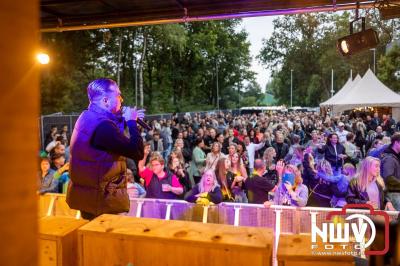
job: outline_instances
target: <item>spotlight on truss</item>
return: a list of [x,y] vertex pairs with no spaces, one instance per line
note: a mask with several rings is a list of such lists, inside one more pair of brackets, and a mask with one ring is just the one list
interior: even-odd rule
[[336,45],[339,52],[341,54],[344,56],[350,56],[365,50],[371,49],[376,47],[379,43],[379,39],[378,34],[375,30],[371,29],[365,29],[365,17],[362,17],[362,30],[356,33],[353,33],[353,23],[360,19],[358,18],[350,22],[350,35],[343,37],[338,39]]

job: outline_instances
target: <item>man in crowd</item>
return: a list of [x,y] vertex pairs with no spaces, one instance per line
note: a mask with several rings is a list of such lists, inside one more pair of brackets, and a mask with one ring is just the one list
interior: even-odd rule
[[341,143],[341,144],[345,142],[346,141],[346,137],[349,132],[346,130],[345,129],[345,124],[343,122],[339,122],[338,125],[338,130],[336,131],[336,135],[337,134],[339,139],[339,143]]
[[[266,171],[266,166],[265,162],[261,159],[256,159],[254,163],[254,167],[255,171],[254,175],[252,177],[245,180],[245,184],[247,188],[252,196],[248,198],[250,203],[261,204],[269,200],[268,195],[269,191],[275,191],[276,187],[271,181],[266,174],[264,175]],[[282,174],[281,168],[278,168],[282,165],[278,163],[277,168],[278,173]]]
[[145,183],[146,194],[146,198],[174,199],[177,199],[177,196],[183,194],[183,187],[180,183],[178,178],[172,172],[168,171],[169,172],[164,171],[165,161],[159,153],[155,152],[150,158],[149,162],[151,169],[150,169],[145,166],[145,162],[147,159],[148,154],[148,150],[145,150],[144,158],[138,162],[139,172],[140,176],[144,179]]
[[288,144],[284,143],[284,137],[282,133],[278,131],[275,134],[275,140],[272,145],[272,146],[275,150],[277,155],[276,156],[276,161],[278,161],[285,158],[289,150],[289,148]]
[[400,133],[395,133],[391,138],[391,143],[388,148],[384,151],[382,161],[381,170],[381,174],[385,181],[386,188],[387,192],[387,196],[390,200],[396,210],[400,211]]
[[[122,115],[121,106],[123,100],[120,90],[116,82],[110,79],[102,78],[93,81],[88,85],[87,91],[90,104],[87,110],[83,111],[75,125],[71,139],[70,152],[70,175],[71,181],[68,188],[67,203],[73,209],[80,210],[83,218],[92,219],[101,214],[106,213],[115,214],[129,211],[130,204],[127,192],[126,171],[126,156],[137,161],[143,159],[143,142],[136,125],[136,120],[144,118],[144,111],[127,108]],[[124,135],[125,124],[129,129],[130,138]]]

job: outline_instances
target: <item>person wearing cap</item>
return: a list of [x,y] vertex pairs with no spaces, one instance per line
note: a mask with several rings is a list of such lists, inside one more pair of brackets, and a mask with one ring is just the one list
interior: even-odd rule
[[337,134],[339,139],[339,143],[343,143],[346,142],[346,137],[349,132],[346,130],[345,129],[345,124],[343,122],[339,122],[338,125],[338,130],[336,131],[336,135]]

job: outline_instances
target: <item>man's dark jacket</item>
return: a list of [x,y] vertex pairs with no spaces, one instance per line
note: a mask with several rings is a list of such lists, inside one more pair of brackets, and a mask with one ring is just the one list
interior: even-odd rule
[[[119,153],[107,151],[107,148],[99,148],[93,144],[93,135],[97,132],[96,128],[100,125],[108,124],[117,134],[117,138],[103,141],[105,147],[113,145],[113,141],[124,140],[129,144],[129,139],[123,136],[124,122],[122,116],[116,116],[111,113],[105,111],[92,104],[81,114],[75,125],[71,140],[70,153],[70,181],[67,194],[67,203],[71,208],[87,212],[97,216],[104,213],[119,213],[129,211],[130,204],[127,192],[126,169],[126,158]],[[143,145],[142,140],[140,137],[135,140],[137,143],[132,144],[130,148],[134,147],[138,149],[133,153],[137,156],[130,156],[132,159],[139,160],[143,157]]]

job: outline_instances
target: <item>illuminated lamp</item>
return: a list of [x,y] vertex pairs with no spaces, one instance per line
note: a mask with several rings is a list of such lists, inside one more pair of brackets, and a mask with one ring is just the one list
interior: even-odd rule
[[379,43],[379,39],[378,35],[376,31],[372,29],[365,29],[365,19],[363,16],[362,21],[362,31],[355,33],[353,33],[353,24],[357,19],[351,22],[350,23],[350,34],[337,40],[336,46],[340,54],[344,56],[350,56],[359,52],[372,48],[376,47]]
[[36,57],[37,61],[41,64],[48,64],[50,62],[50,58],[48,54],[41,52],[39,53],[37,53]]

